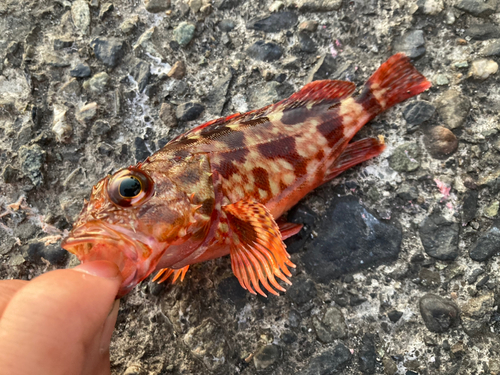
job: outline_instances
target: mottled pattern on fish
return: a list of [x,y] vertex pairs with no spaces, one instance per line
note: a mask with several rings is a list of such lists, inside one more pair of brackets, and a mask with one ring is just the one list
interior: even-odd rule
[[[234,273],[244,288],[264,295],[261,285],[269,292],[277,294],[276,290],[284,290],[276,281],[276,277],[288,283],[290,274],[287,266],[293,267],[282,240],[298,232],[302,226],[275,220],[299,201],[305,194],[352,166],[380,154],[384,148],[383,138],[371,138],[349,143],[361,127],[382,111],[426,89],[431,85],[410,63],[404,55],[398,53],[385,62],[367,82],[357,98],[350,97],[355,89],[354,83],[341,81],[315,81],[281,102],[243,114],[236,114],[206,123],[175,139],[145,161],[123,173],[130,173],[153,190],[133,198],[115,194],[123,182],[114,175],[99,182],[65,246],[84,261],[97,258],[118,259],[127,282],[122,289],[122,295],[156,268],[161,269],[156,278],[163,281],[174,273],[174,279],[184,274],[190,264],[230,254]],[[139,243],[136,247],[141,256],[121,255],[115,250],[131,243],[130,238]],[[84,246],[76,239],[86,233],[96,233],[96,239]],[[130,192],[139,186],[127,180]],[[105,236],[126,237],[106,242]],[[107,229],[97,234],[100,225]]]

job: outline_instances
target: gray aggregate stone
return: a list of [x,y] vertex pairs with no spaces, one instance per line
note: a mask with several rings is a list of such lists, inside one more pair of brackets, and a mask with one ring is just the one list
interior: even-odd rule
[[462,307],[461,322],[465,332],[470,336],[477,336],[487,329],[487,325],[494,310],[495,300],[494,293],[489,293],[481,296],[469,299]]
[[342,313],[338,308],[334,307],[330,307],[325,310],[324,314],[320,317],[313,317],[313,325],[315,329],[318,339],[323,343],[328,343],[332,342],[337,339],[343,339],[347,338],[348,330],[344,317]]
[[336,374],[341,372],[351,359],[352,355],[349,349],[342,344],[337,344],[333,349],[329,349],[321,354],[314,357],[309,363],[309,364],[303,372],[304,375],[317,375]]
[[119,63],[124,54],[124,44],[122,40],[115,38],[108,38],[100,37],[92,40],[91,45],[97,58],[104,63],[107,67],[113,68]]
[[248,29],[273,33],[280,32],[278,31],[289,29],[296,25],[298,20],[298,16],[294,13],[289,11],[285,11],[287,12],[273,13],[268,16],[256,18],[248,21],[247,26]]
[[182,46],[186,46],[192,40],[194,35],[195,27],[194,25],[186,22],[182,22],[173,30],[174,40]]
[[84,0],[76,0],[71,7],[71,13],[74,25],[83,35],[89,34],[90,23],[91,21],[90,9],[88,3]]
[[169,9],[171,4],[171,0],[144,0],[144,3],[147,11],[153,13],[158,13],[163,12]]
[[21,170],[32,182],[35,187],[42,185],[44,178],[42,171],[42,167],[45,160],[46,152],[37,144],[29,146],[21,146],[19,150],[19,155],[21,162]]
[[482,17],[488,16],[496,12],[497,6],[497,0],[489,0],[485,1],[477,0],[460,0],[454,6],[459,9],[475,16]]
[[426,294],[420,299],[419,304],[420,312],[423,320],[428,330],[437,333],[443,333],[447,331],[451,328],[457,326],[460,321],[460,310],[456,304],[451,301],[434,294]]
[[478,261],[486,261],[492,257],[492,256],[500,251],[500,229],[493,225],[489,230],[479,237],[475,245],[470,249],[469,255],[473,260]]
[[90,77],[91,75],[91,70],[89,65],[84,63],[77,63],[70,71],[70,76],[78,78],[83,78]]
[[419,225],[419,230],[420,238],[424,247],[425,252],[430,256],[440,260],[455,260],[459,252],[458,246],[459,232],[459,227],[458,223],[448,221],[443,217],[438,214],[432,214],[423,220]]
[[474,40],[478,40],[480,41],[492,39],[496,39],[500,38],[500,26],[490,23],[485,23],[483,24],[476,24],[472,25],[466,30],[466,34]]
[[265,369],[272,365],[279,359],[280,355],[280,350],[278,346],[273,344],[267,345],[262,347],[257,350],[253,357],[253,361],[256,369],[261,370]]
[[415,59],[420,57],[424,55],[426,51],[425,44],[424,34],[422,30],[415,30],[406,33],[400,37],[395,40],[394,45],[394,52],[402,52],[406,54],[409,58]]
[[282,48],[278,45],[274,43],[270,42],[266,43],[262,40],[256,42],[248,48],[246,52],[248,56],[254,59],[263,61],[270,62],[277,60],[282,56]]
[[450,89],[444,93],[438,98],[437,105],[437,111],[445,126],[452,130],[463,126],[465,123],[471,107],[470,100],[456,89]]
[[405,143],[395,149],[389,160],[390,167],[396,171],[401,172],[410,172],[414,171],[420,167],[421,152],[419,146],[414,143]]
[[96,74],[93,77],[87,81],[84,82],[83,87],[84,89],[96,94],[98,94],[103,93],[110,80],[109,75],[105,72],[101,72]]

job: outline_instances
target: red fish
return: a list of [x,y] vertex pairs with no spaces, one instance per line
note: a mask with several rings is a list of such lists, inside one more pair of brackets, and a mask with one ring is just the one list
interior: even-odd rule
[[297,233],[302,226],[276,220],[309,192],[349,168],[380,154],[385,148],[383,137],[349,142],[363,125],[388,108],[428,89],[431,85],[411,64],[404,54],[396,54],[387,60],[366,83],[356,98],[350,97],[356,88],[352,82],[325,80],[309,83],[288,99],[244,114],[236,114],[206,123],[178,137],[143,162],[123,169],[103,179],[96,184],[69,236],[61,245],[84,262],[105,259],[117,263],[124,279],[118,296],[124,295],[157,269],[155,280],[163,281],[171,276],[183,279],[189,265],[230,254],[233,272],[242,286],[250,292],[265,295],[262,288],[274,294],[285,290],[276,279],[289,283],[289,267],[295,267],[286,251],[283,240]]

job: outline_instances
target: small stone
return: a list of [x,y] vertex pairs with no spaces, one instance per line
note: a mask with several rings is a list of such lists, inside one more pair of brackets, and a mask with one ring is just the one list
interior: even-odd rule
[[256,42],[246,50],[247,55],[252,58],[261,61],[270,62],[278,60],[282,55],[282,48],[278,45],[271,42],[266,43],[262,40]]
[[79,95],[80,95],[81,89],[80,85],[77,79],[76,78],[72,78],[62,86],[59,88],[58,92],[62,97],[69,101],[71,101],[76,100]]
[[92,133],[97,137],[105,135],[111,131],[111,127],[108,122],[101,120],[96,120],[92,125]]
[[63,68],[69,66],[70,64],[69,62],[58,55],[50,53],[46,53],[45,55],[44,53],[44,63],[51,67],[58,68]]
[[462,306],[462,313],[461,317],[463,330],[470,336],[476,336],[487,331],[487,326],[493,312],[494,311],[495,301],[494,293],[489,293],[478,297],[469,299],[466,304]]
[[[5,183],[9,183],[7,184],[13,183],[18,180],[20,175],[20,171],[19,170],[12,167],[12,166],[13,165],[7,164],[3,170],[2,173],[2,179]],[[4,255],[11,250],[9,249],[11,248],[4,248],[3,249],[2,244],[0,239],[0,255]]]
[[440,274],[437,272],[432,271],[426,268],[421,268],[420,272],[419,273],[419,278],[423,286],[428,287],[435,288],[439,286],[440,284]]
[[376,369],[377,357],[377,352],[375,346],[375,340],[373,334],[365,334],[363,337],[361,346],[358,354],[359,360],[359,370],[364,374],[375,374]]
[[484,46],[480,52],[480,54],[487,57],[496,56],[500,56],[500,39],[494,39]]
[[178,120],[185,121],[192,121],[198,118],[204,110],[206,108],[202,104],[195,102],[187,102],[179,105],[176,110],[176,116]]
[[90,10],[88,3],[84,0],[78,0],[72,3],[71,9],[71,13],[74,25],[78,30],[82,32],[83,35],[87,35],[89,32],[89,28],[91,19]]
[[256,351],[253,357],[254,364],[257,370],[262,370],[267,368],[275,363],[279,359],[280,355],[280,350],[278,346],[270,344],[272,345],[267,345],[260,348]]
[[203,5],[202,0],[189,0],[188,2],[189,8],[190,8],[192,13],[195,14],[200,11],[200,10],[202,6]]
[[139,162],[144,161],[147,157],[151,155],[151,153],[148,148],[143,138],[139,137],[135,137],[134,141],[133,150],[136,161]]
[[339,10],[342,5],[342,0],[292,0],[292,3],[296,5],[301,12],[329,12]]
[[120,25],[120,29],[125,35],[130,34],[136,30],[139,22],[139,17],[136,15],[133,16],[128,18]]
[[471,105],[469,99],[456,90],[454,89],[450,89],[440,96],[440,97],[437,101],[437,110],[445,126],[450,129],[455,129],[460,127],[465,124]]
[[54,110],[52,131],[55,133],[56,141],[61,142],[67,142],[71,135],[73,129],[67,122],[66,118],[67,108],[59,105],[54,105]]
[[158,13],[167,11],[170,8],[171,2],[170,0],[144,0],[145,6],[147,11],[153,13]]
[[492,256],[500,251],[500,230],[495,226],[493,226],[478,239],[474,247],[470,250],[469,254],[470,258],[476,261],[486,261],[492,257]]
[[70,76],[78,78],[85,78],[91,76],[91,70],[89,65],[85,63],[77,63],[70,71]]
[[102,20],[114,10],[114,4],[110,3],[106,3],[102,4],[99,14],[99,18]]
[[178,44],[182,46],[186,46],[192,40],[194,35],[195,27],[194,25],[183,21],[174,29],[173,33],[174,39]]
[[299,58],[295,56],[291,56],[282,60],[282,67],[285,69],[295,70],[299,69],[300,62]]
[[469,65],[467,61],[459,61],[455,63],[454,62],[453,66],[458,69],[464,69],[469,67]]
[[160,119],[165,126],[169,128],[172,128],[177,126],[177,120],[174,107],[169,103],[162,103],[159,114]]
[[387,315],[390,321],[394,323],[398,322],[401,317],[403,316],[403,312],[398,311],[396,310],[392,310],[387,313]]
[[233,30],[236,26],[235,22],[231,20],[226,19],[221,21],[220,21],[218,25],[219,29],[224,32],[229,32]]
[[431,214],[420,223],[419,228],[419,234],[426,253],[432,257],[441,260],[455,260],[459,253],[458,244],[459,224],[447,220],[443,217],[437,214]]
[[147,373],[144,369],[140,364],[131,364],[129,365],[128,365],[123,375],[144,375]]
[[434,16],[437,15],[443,11],[444,7],[443,1],[441,0],[418,0],[417,3],[418,9],[421,13]]
[[321,354],[313,357],[306,368],[301,374],[304,375],[321,375],[341,373],[341,372],[350,360],[352,356],[351,351],[341,343],[339,343],[332,349],[328,349]]
[[92,103],[87,104],[82,107],[76,112],[75,117],[80,123],[84,124],[89,121],[93,119],[97,113],[97,111],[98,107],[96,102],[92,102]]
[[420,299],[419,304],[420,312],[426,326],[429,331],[437,333],[443,333],[449,330],[449,328],[457,326],[460,320],[460,310],[454,302],[433,294],[426,294]]
[[466,34],[474,40],[481,40],[496,39],[500,38],[500,26],[494,24],[488,23],[478,24],[472,25],[466,30]]
[[406,54],[409,58],[414,59],[418,58],[424,55],[426,51],[425,44],[424,34],[422,30],[414,30],[407,33],[396,39],[394,43],[394,52],[402,52]]
[[[396,261],[401,248],[402,233],[398,223],[379,219],[353,196],[346,196],[334,200],[330,206],[326,208],[323,220],[316,224],[315,231],[318,235],[308,244],[308,251],[303,254],[301,258],[305,268],[314,280],[322,283],[326,283],[335,278],[380,264],[385,264]],[[332,221],[337,225],[331,226]]]
[[388,356],[386,355],[382,358],[382,362],[384,369],[384,375],[394,375],[397,373],[398,369],[398,368],[394,360]]
[[485,271],[483,269],[479,268],[473,270],[469,276],[467,280],[468,284],[471,285],[475,283],[476,283],[477,279],[480,275],[484,274]]
[[291,287],[287,290],[287,295],[295,304],[299,305],[303,305],[311,300],[316,297],[317,293],[315,285],[313,281],[309,279],[303,279],[299,278],[298,280],[295,280]]
[[330,307],[326,309],[326,310],[322,318],[320,320],[317,316],[313,317],[313,325],[315,329],[318,340],[324,343],[328,343],[332,342],[337,339],[342,339],[347,338],[348,330],[344,317],[342,313],[338,308],[334,307]]
[[483,212],[486,217],[492,218],[496,217],[496,216],[498,213],[500,205],[500,202],[496,201],[493,202],[493,203],[488,206],[484,208]]
[[487,79],[491,75],[496,74],[498,70],[498,65],[495,61],[486,59],[480,59],[472,62],[471,69],[468,76],[478,79],[482,80]]
[[219,78],[212,84],[212,88],[209,93],[207,107],[209,111],[213,114],[217,116],[221,116],[224,107],[228,99],[227,94],[233,76],[231,70],[228,70],[225,74],[221,74]]
[[42,172],[42,167],[45,160],[45,153],[42,149],[37,143],[33,145],[29,146],[24,145],[20,147],[18,152],[21,163],[21,170],[32,182],[35,187],[42,185],[44,178]]
[[269,8],[269,11],[272,13],[277,12],[281,10],[285,7],[285,4],[281,1],[274,1]]
[[436,126],[429,131],[424,138],[424,142],[427,150],[433,158],[438,159],[446,159],[456,151],[458,147],[458,140],[452,131],[442,126]]
[[307,79],[306,78],[306,83],[313,81],[325,79],[332,79],[332,77],[335,72],[337,65],[335,58],[329,54],[323,54],[313,67],[310,72]]
[[449,81],[448,77],[444,74],[437,74],[434,79],[434,83],[439,86],[444,86],[449,85]]
[[429,120],[434,114],[436,109],[435,106],[430,103],[425,101],[420,100],[411,103],[406,106],[403,112],[403,116],[411,129]]
[[311,37],[305,32],[299,32],[299,47],[300,51],[307,53],[311,53],[315,52],[317,48],[315,43]]
[[487,1],[479,0],[459,0],[455,7],[461,10],[471,14],[477,17],[485,17],[490,15],[496,12],[497,6],[497,0],[485,0]]
[[279,32],[279,31],[289,29],[296,25],[298,17],[295,13],[286,11],[287,12],[273,13],[268,16],[264,17],[254,18],[247,22],[247,29],[252,29],[254,30],[272,33]]
[[389,163],[390,167],[396,171],[401,172],[411,172],[419,168],[420,164],[421,153],[419,146],[415,143],[405,143],[395,149],[393,153],[389,159]]
[[89,80],[84,82],[83,87],[84,89],[96,94],[98,94],[103,93],[109,81],[109,77],[107,73],[106,72],[102,72],[95,75],[90,79]]
[[116,38],[108,38],[100,37],[93,40],[90,44],[93,49],[95,54],[97,58],[101,61],[107,66],[112,68],[117,65],[124,54],[124,50],[123,49],[124,45],[123,41]]
[[54,50],[61,50],[65,48],[68,48],[72,46],[74,42],[74,40],[70,38],[55,38],[53,44]]
[[452,9],[448,9],[445,13],[445,23],[449,25],[453,25],[455,23],[456,19],[455,15]]
[[413,201],[417,199],[419,195],[418,192],[417,188],[408,184],[402,184],[400,188],[396,191],[397,196],[404,200],[405,201]]
[[186,73],[186,67],[185,63],[181,60],[180,60],[175,63],[167,74],[167,76],[178,80],[182,79],[185,75]]
[[150,77],[151,75],[150,71],[151,65],[148,63],[144,61],[139,61],[133,68],[130,73],[131,75],[137,83],[139,92],[143,92],[149,82]]
[[240,5],[244,0],[214,0],[214,4],[216,8],[223,10],[230,9],[232,9]]
[[314,32],[317,30],[318,26],[318,22],[313,20],[308,20],[300,23],[298,27],[299,29],[300,30],[310,32]]

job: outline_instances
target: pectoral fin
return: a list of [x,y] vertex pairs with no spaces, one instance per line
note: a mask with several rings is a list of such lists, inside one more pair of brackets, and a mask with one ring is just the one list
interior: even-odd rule
[[291,276],[287,266],[296,267],[289,259],[289,255],[286,251],[278,226],[265,206],[255,201],[239,201],[239,202],[222,207],[226,214],[230,233],[230,253],[233,272],[238,279],[242,287],[253,294],[257,293],[266,296],[259,285],[259,281],[271,294],[279,295],[273,288],[282,291],[286,290],[276,282],[275,276],[287,283],[291,284],[287,277]]
[[164,268],[159,271],[153,279],[152,281],[157,281],[158,279],[158,283],[161,283],[165,281],[172,275],[173,275],[172,283],[173,285],[180,276],[180,281],[183,281],[186,273],[189,269],[189,265],[186,266],[178,269]]

